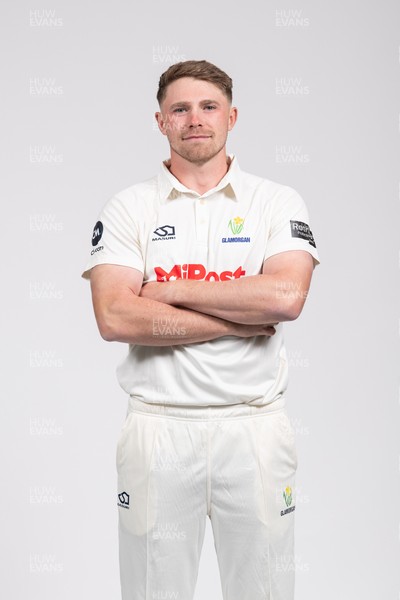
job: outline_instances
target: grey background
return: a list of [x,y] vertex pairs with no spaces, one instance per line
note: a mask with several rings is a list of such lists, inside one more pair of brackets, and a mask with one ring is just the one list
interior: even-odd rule
[[[399,376],[399,234],[399,5],[395,2],[271,2],[267,1],[191,3],[181,1],[140,3],[117,1],[82,2],[72,1],[38,5],[23,1],[1,5],[2,94],[2,278],[1,444],[2,448],[1,543],[3,574],[2,589],[7,598],[52,599],[119,598],[115,446],[126,411],[126,398],[115,379],[115,366],[127,350],[121,344],[107,344],[99,337],[93,317],[88,283],[79,278],[87,259],[93,225],[102,206],[117,191],[153,175],[168,152],[167,140],[154,128],[155,96],[159,75],[174,61],[206,58],[228,72],[234,80],[234,101],[239,109],[239,120],[229,138],[228,151],[236,153],[242,169],[295,187],[307,202],[321,260],[314,277],[311,293],[300,320],[286,325],[286,339],[292,374],[287,395],[289,413],[297,434],[299,459],[296,519],[296,599],[399,599]],[[222,598],[211,530],[208,521],[195,600]],[[297,86],[293,93],[280,93],[283,87]]]

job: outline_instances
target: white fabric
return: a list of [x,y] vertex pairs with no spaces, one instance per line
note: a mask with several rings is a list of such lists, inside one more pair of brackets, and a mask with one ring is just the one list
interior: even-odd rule
[[117,450],[120,569],[122,600],[144,600],[163,599],[192,600],[195,589],[207,515],[211,520],[224,600],[293,600],[295,564],[293,536],[295,507],[295,476],[297,460],[293,430],[282,397],[273,405],[259,407],[242,404],[219,407],[198,407],[159,406],[130,398],[127,417],[119,436]]
[[[132,267],[142,272],[144,282],[155,280],[164,281],[178,277],[215,280],[235,278],[262,273],[263,262],[272,255],[289,250],[306,250],[313,256],[315,265],[320,263],[309,225],[307,208],[298,193],[291,188],[241,171],[235,156],[229,155],[230,169],[216,187],[202,195],[185,187],[168,170],[166,160],[157,176],[123,190],[108,201],[98,218],[104,228],[96,226],[89,260],[82,276],[89,279],[91,267],[100,264],[118,264]],[[162,347],[130,345],[128,355],[118,367],[117,374],[120,385],[129,394],[146,402],[195,405],[215,405],[241,403],[261,405],[273,402],[283,394],[287,386],[288,368],[283,339],[283,325],[279,324],[273,337],[242,338],[227,336],[212,341],[192,344],[182,345]],[[160,335],[168,329],[174,329],[177,325],[155,317],[153,335]]]

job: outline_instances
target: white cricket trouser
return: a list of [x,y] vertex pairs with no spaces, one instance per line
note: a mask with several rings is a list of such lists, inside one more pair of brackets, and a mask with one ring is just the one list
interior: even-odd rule
[[130,398],[126,420],[119,436],[116,455],[118,476],[119,552],[122,600],[193,600],[207,515],[211,520],[224,600],[294,600],[294,540],[295,476],[297,461],[294,433],[285,409],[285,401],[282,397],[270,405],[260,407],[243,404],[212,407],[157,405]]

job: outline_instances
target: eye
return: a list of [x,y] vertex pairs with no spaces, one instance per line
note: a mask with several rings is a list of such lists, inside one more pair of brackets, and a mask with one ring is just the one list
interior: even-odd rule
[[184,107],[178,107],[172,110],[174,111],[172,112],[176,113],[180,113],[186,110],[186,108]]
[[216,109],[216,106],[214,105],[206,105],[204,108],[208,110],[212,110]]

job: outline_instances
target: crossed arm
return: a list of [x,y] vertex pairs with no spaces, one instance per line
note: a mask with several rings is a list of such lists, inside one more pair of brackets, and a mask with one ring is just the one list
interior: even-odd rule
[[[166,346],[206,341],[229,335],[240,337],[250,337],[258,335],[271,336],[276,332],[272,324],[296,319],[301,312],[309,289],[313,268],[312,255],[305,251],[296,250],[284,252],[273,256],[265,261],[262,274],[219,282],[188,280],[177,280],[165,282],[150,282],[144,285],[142,274],[136,269],[115,265],[99,265],[92,268],[91,283],[93,306],[100,333],[105,340],[152,346]],[[159,323],[165,324],[160,330]]]

